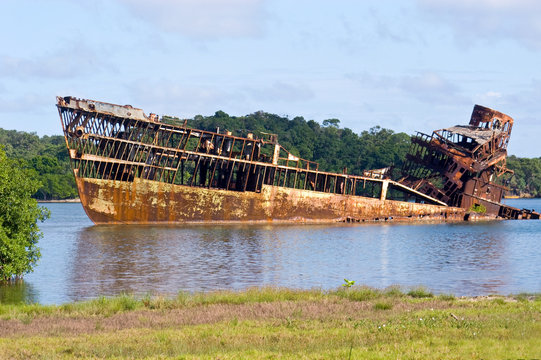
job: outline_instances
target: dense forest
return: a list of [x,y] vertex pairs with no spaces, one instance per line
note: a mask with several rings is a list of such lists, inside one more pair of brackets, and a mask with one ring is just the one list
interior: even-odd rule
[[[346,168],[349,174],[361,174],[363,170],[380,168],[392,165],[399,170],[410,145],[410,136],[377,126],[358,134],[347,128],[341,128],[339,119],[329,119],[320,124],[312,120],[306,120],[302,117],[289,118],[263,112],[258,112],[240,117],[230,116],[222,111],[217,111],[213,116],[198,115],[187,121],[188,126],[213,131],[217,129],[228,130],[238,135],[245,135],[249,132],[277,134],[281,145],[294,154],[306,159],[318,162],[321,170],[341,172]],[[0,142],[8,157],[18,159],[40,180],[41,186],[34,197],[41,200],[66,199],[77,197],[75,182],[69,166],[69,159],[63,136],[38,136],[34,133],[0,129]],[[520,158],[511,155],[508,159],[508,167],[516,172],[510,183],[511,194],[523,196],[541,197],[541,158]],[[174,118],[167,118],[168,122],[181,121]]]
[[507,164],[510,169],[514,171],[514,175],[511,179],[509,186],[511,195],[514,195],[524,197],[541,197],[541,157],[537,158],[519,158],[513,155],[510,155],[507,160]]
[[322,125],[312,120],[306,121],[302,116],[291,119],[268,113],[258,112],[246,116],[238,117],[231,116],[219,110],[215,115],[206,117],[198,116],[188,122],[189,126],[206,130],[214,131],[218,128],[226,129],[245,136],[247,132],[263,132],[277,134],[280,144],[294,154],[308,160],[318,162],[322,170],[337,172],[342,172],[343,168],[348,168],[348,173],[359,174],[365,169],[373,169],[385,167],[392,165],[400,166],[409,148],[410,140],[408,135],[404,133],[397,133],[377,126],[358,134],[347,128],[340,128],[340,121],[336,119],[325,120]]
[[40,138],[34,133],[29,133],[12,130],[6,130],[0,129],[0,146],[3,146],[6,154],[9,158],[18,159],[26,169],[30,169],[31,173],[38,179],[41,185],[34,197],[40,200],[63,199],[75,198],[78,196],[74,178],[70,168],[69,158],[65,142],[63,136],[44,136]]

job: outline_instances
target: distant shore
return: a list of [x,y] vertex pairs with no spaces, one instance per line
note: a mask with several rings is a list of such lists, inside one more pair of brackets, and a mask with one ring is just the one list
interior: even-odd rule
[[539,197],[528,196],[524,195],[525,196],[519,196],[511,195],[509,196],[504,196],[503,199],[539,199]]
[[39,204],[40,203],[79,203],[81,202],[79,198],[74,198],[76,199],[72,199],[54,200],[37,200]]

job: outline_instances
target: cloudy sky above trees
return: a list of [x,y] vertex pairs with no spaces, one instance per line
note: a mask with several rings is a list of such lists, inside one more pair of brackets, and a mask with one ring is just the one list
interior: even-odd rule
[[238,116],[261,110],[291,117],[300,116],[320,122],[331,117],[341,119],[341,126],[359,132],[376,125],[411,134],[467,123],[474,104],[478,103],[507,113],[516,119],[509,150],[518,156],[541,157],[537,142],[541,129],[541,2],[532,0],[412,0],[408,1],[308,0],[53,0],[44,1],[2,0],[0,7],[0,128],[34,131],[41,135],[61,134],[54,96],[67,95],[141,107],[146,111],[188,118],[197,114],[210,115],[219,110]]

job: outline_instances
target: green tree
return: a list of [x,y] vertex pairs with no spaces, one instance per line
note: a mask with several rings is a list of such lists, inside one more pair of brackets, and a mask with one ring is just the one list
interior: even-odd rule
[[339,128],[340,120],[335,118],[331,119],[327,119],[322,122],[323,126],[326,127],[330,126],[332,127]]
[[298,116],[292,119],[260,111],[242,117],[233,117],[222,111],[218,111],[212,116],[206,116],[198,115],[188,123],[190,127],[213,131],[218,127],[232,131],[237,135],[244,135],[248,132],[263,132],[277,134],[281,145],[295,155],[319,163],[319,170],[340,172],[346,167],[349,174],[362,174],[362,170],[386,167],[393,164],[398,170],[402,164],[410,144],[410,137],[403,133],[395,133],[391,130],[376,126],[367,131],[363,131],[360,135],[347,128],[340,128],[340,119],[330,119],[324,120],[322,126],[313,120],[306,120],[302,117]]
[[13,159],[24,160],[27,167],[36,171],[31,175],[40,182],[41,186],[33,197],[39,200],[63,199],[74,198],[78,196],[75,182],[70,165],[69,155],[67,150],[65,141],[63,136],[56,135],[39,137],[33,133],[26,133],[21,131],[0,129],[0,145],[4,145],[4,150],[8,158]]
[[40,183],[33,179],[29,171],[23,167],[24,162],[8,158],[0,146],[0,281],[7,281],[21,277],[32,270],[40,256],[40,251],[37,245],[38,240],[42,235],[37,225],[37,221],[44,221],[49,215],[48,210],[38,206],[37,201],[31,197],[39,187]]
[[64,166],[59,162],[57,157],[44,156],[38,155],[28,162],[30,167],[36,172],[41,184],[40,188],[38,190],[33,196],[39,200],[62,199],[73,198],[77,197],[77,191],[74,182],[74,178],[71,173],[69,167]]
[[527,197],[541,197],[541,158],[519,158],[513,155],[510,155],[507,160],[507,164],[510,169],[514,171],[514,176],[510,179],[509,186],[511,194]]

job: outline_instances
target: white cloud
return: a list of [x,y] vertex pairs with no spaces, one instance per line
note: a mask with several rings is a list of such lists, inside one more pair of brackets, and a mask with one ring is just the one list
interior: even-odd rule
[[[40,95],[33,93],[28,93],[20,96],[16,98],[8,98],[4,97],[0,98],[0,113],[20,113],[24,114],[31,113],[39,113],[45,109],[51,108],[54,100],[52,99],[47,99],[47,95]],[[7,119],[8,122],[13,122],[13,119]]]
[[111,68],[111,66],[104,63],[91,49],[77,45],[63,48],[50,53],[29,58],[20,56],[4,55],[0,55],[0,75],[6,78],[26,79],[27,78],[47,78],[54,79],[75,77],[79,75],[91,73],[96,73],[106,68]]
[[283,102],[294,102],[310,100],[314,98],[314,92],[309,87],[302,85],[294,85],[282,82],[276,82],[270,86],[261,88],[262,87],[248,89],[247,93],[257,101],[272,102],[282,101]]
[[487,106],[493,106],[489,104],[494,104],[499,102],[505,97],[502,93],[494,91],[487,91],[487,92],[480,94],[476,94],[474,97],[475,102]]
[[142,0],[117,0],[122,3],[137,16],[157,27],[169,32],[179,33],[190,37],[211,39],[227,37],[252,37],[261,34],[265,20],[263,5],[264,0],[156,0],[152,1]]
[[441,76],[435,73],[427,72],[422,74],[414,76],[403,76],[399,82],[399,86],[404,90],[411,93],[419,93],[423,95],[427,93],[440,93],[447,95],[457,92],[457,87]]
[[510,39],[537,48],[541,47],[541,19],[539,15],[541,11],[541,2],[536,0],[478,0],[474,1],[468,0],[417,0],[419,7],[430,15],[430,19],[439,23],[443,22],[449,24],[452,28],[460,42],[465,44],[474,43],[480,39],[491,40]]
[[478,0],[474,1],[470,0],[419,0],[420,2],[425,4],[437,6],[437,5],[459,7],[467,9],[484,9],[489,11],[492,9],[499,9],[503,10],[514,9],[520,9],[529,8],[538,4],[538,0]]
[[277,108],[281,111],[289,109],[292,104],[307,102],[314,100],[315,94],[309,86],[301,84],[294,84],[278,81],[271,85],[256,87],[242,83],[235,84],[231,83],[227,86],[201,82],[189,83],[162,79],[148,81],[140,80],[126,84],[126,88],[130,98],[124,101],[131,101],[133,106],[143,108],[145,111],[184,117],[189,117],[199,114],[211,114],[218,110],[222,110],[234,114],[243,114],[252,112],[259,109]]
[[490,91],[486,93],[485,96],[491,98],[501,98],[502,96],[502,94],[498,92]]
[[488,92],[482,95],[478,95],[476,100],[480,99],[488,102],[488,104],[495,104],[498,106],[504,106],[511,109],[512,112],[524,116],[539,118],[541,116],[539,108],[539,98],[541,98],[541,81],[537,79],[533,79],[532,81],[523,85],[518,89],[514,91],[509,91],[501,93],[499,92]]
[[432,72],[425,72],[414,75],[396,76],[374,76],[369,74],[355,75],[350,75],[351,78],[360,82],[365,87],[375,90],[384,91],[388,96],[405,97],[416,100],[422,103],[431,104],[448,104],[469,103],[469,100],[464,97],[460,88],[444,77],[439,74]]
[[198,83],[192,83],[188,84],[161,79],[152,81],[140,80],[126,84],[127,91],[133,101],[132,105],[136,107],[141,108],[147,113],[151,112],[183,117],[189,117],[199,114],[206,114],[213,113],[217,110],[231,111],[231,108],[240,104],[245,103],[244,95],[234,89]]
[[38,59],[27,59],[25,58],[6,55],[0,57],[0,73],[5,77],[23,78],[30,77],[65,78],[73,75],[73,70],[68,67],[64,66],[66,59],[59,56],[54,56]]
[[403,12],[407,10],[400,8],[400,14],[385,14],[385,16],[380,15],[380,12],[373,8],[370,11],[370,15],[374,24],[374,30],[380,40],[388,40],[397,43],[408,43],[412,40],[409,39],[410,34],[406,26],[407,22],[406,16]]

